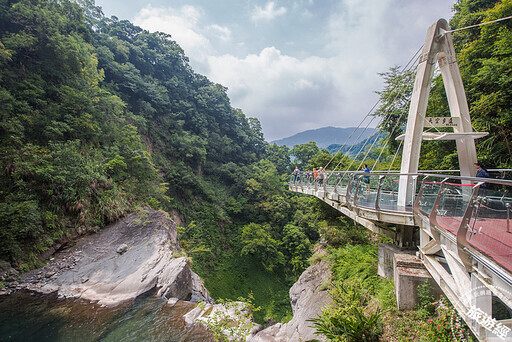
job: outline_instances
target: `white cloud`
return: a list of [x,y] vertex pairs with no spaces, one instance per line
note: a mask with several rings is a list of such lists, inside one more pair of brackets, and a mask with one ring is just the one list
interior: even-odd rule
[[251,17],[253,21],[266,20],[271,20],[279,16],[284,15],[287,11],[288,10],[284,7],[275,8],[276,4],[272,1],[271,1],[266,4],[264,8],[257,6],[256,5],[254,9]]
[[232,36],[232,33],[230,29],[226,27],[220,26],[215,24],[209,26],[208,29],[211,32],[219,39],[225,41],[230,41]]
[[[146,6],[135,16],[134,23],[152,31],[158,30],[168,33],[183,47],[195,71],[204,74],[212,81],[226,86],[233,106],[241,108],[246,114],[260,119],[267,139],[271,140],[288,136],[301,131],[330,125],[344,127],[357,126],[377,100],[377,95],[373,92],[382,88],[382,79],[376,74],[398,64],[404,65],[422,44],[428,26],[447,13],[451,4],[445,0],[431,0],[427,2],[419,0],[338,0],[334,7],[331,1],[325,8],[328,15],[308,7],[314,0],[297,0],[290,9],[293,13],[305,14],[309,24],[317,26],[317,39],[313,44],[299,36],[288,35],[278,48],[280,33],[276,31],[276,37],[258,37],[259,32],[250,31],[252,26],[238,22],[232,23],[233,31],[216,17],[215,22],[208,22],[200,7],[186,6],[179,8]],[[286,7],[278,7],[274,1],[270,1],[263,7],[255,7],[251,20],[270,20],[287,13]],[[290,55],[300,46],[300,55],[311,57],[300,58]],[[238,54],[232,51],[254,51],[250,54]],[[295,24],[291,16],[286,21],[290,26]],[[324,2],[319,1],[314,6],[324,6]],[[282,53],[282,49],[290,49],[290,53]],[[221,56],[218,50],[226,48]],[[260,47],[254,48],[256,41]],[[247,30],[240,30],[241,25]],[[318,50],[311,50],[312,45]],[[293,32],[294,26],[288,28]]]
[[237,58],[231,55],[227,55],[209,58],[210,71],[208,77],[215,82],[228,86],[228,93],[232,102],[233,106],[241,108],[249,116],[255,116],[259,118],[268,140],[273,140],[301,130],[333,124],[330,120],[330,114],[341,106],[343,99],[335,85],[337,81],[332,77],[333,59],[314,57],[299,59],[284,55],[273,46],[262,50],[258,55],[254,54],[249,55],[244,58]]
[[[374,92],[381,89],[383,83],[378,73],[387,71],[391,67],[398,64],[403,66],[422,44],[428,26],[438,19],[435,11],[428,12],[430,4],[419,1],[385,0],[344,0],[331,10],[330,15],[325,21],[325,31],[318,38],[326,48],[323,53],[325,57],[310,57],[301,59],[284,54],[275,47],[263,48],[259,54],[251,54],[239,59],[230,54],[208,57],[209,78],[228,87],[228,93],[234,106],[240,108],[249,116],[255,116],[260,119],[267,139],[271,140],[291,135],[300,131],[329,125],[347,127],[359,125],[379,98]],[[272,2],[272,8],[267,4],[266,8],[275,10]],[[432,0],[439,3],[446,0]]]
[[[157,31],[165,32],[171,34],[172,38],[185,50],[186,55],[200,62],[206,62],[207,56],[211,54],[213,49],[209,40],[201,32],[200,23],[202,15],[201,10],[192,6],[184,6],[179,9],[175,9],[171,7],[162,8],[158,8],[147,5],[138,12],[133,20],[135,24],[144,28],[152,32]],[[219,26],[216,31],[221,31]]]

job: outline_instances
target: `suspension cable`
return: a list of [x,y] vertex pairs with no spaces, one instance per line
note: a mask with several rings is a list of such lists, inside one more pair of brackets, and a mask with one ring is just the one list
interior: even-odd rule
[[[336,170],[339,165],[340,165],[343,160],[344,162],[345,157],[347,157],[349,153],[355,145],[356,144],[352,144],[348,151],[344,154],[343,158],[341,158],[339,162],[336,166],[334,170]],[[366,130],[369,126],[376,118],[376,116],[373,116],[373,117],[362,132],[359,135],[356,141],[357,141]],[[362,149],[360,149],[354,158],[352,162],[349,166],[348,168],[350,169],[350,168],[359,154],[361,150]]]
[[[386,124],[390,119],[390,115],[386,115],[391,111],[394,110],[398,105],[395,103],[396,101],[406,88],[409,82],[414,75],[410,74],[406,76],[405,81],[400,84],[400,89],[391,102],[392,105],[388,107],[384,114],[386,118],[383,124]],[[391,132],[388,136],[387,140],[380,153],[377,159],[372,166],[372,171],[382,155],[382,154],[391,139],[391,137],[398,126],[406,111],[402,109],[402,112]],[[417,67],[417,63],[419,59],[419,55],[420,47],[413,58],[416,57],[412,65],[405,71],[405,66],[399,75],[403,75],[407,73]],[[370,147],[367,151],[363,159],[358,167],[358,169],[360,168],[377,142],[377,139],[375,139]],[[406,103],[410,102],[410,98],[406,98]],[[408,66],[412,60],[406,65]]]
[[400,141],[399,147],[397,149],[394,156],[392,161],[388,169],[388,172],[392,170],[391,169],[397,157],[398,153],[399,152],[401,147],[402,147],[403,141]]
[[[391,132],[388,136],[388,138],[385,143],[382,147],[381,151],[373,166],[372,167],[372,172],[373,170],[380,159],[385,149],[388,145],[390,141],[393,134],[398,127],[399,124],[401,120],[407,111],[406,110],[402,110],[402,112],[399,118],[396,122]],[[414,75],[412,74],[411,73],[402,85],[402,91],[407,85],[407,84]],[[418,56],[415,61],[412,67],[405,71],[403,72],[407,72],[411,70],[416,67],[419,60],[419,56]],[[406,102],[410,103],[410,96],[406,101]],[[388,108],[388,110],[383,114],[387,114],[390,110],[390,108]],[[393,101],[397,99],[395,97],[395,99]]]
[[[325,170],[335,158],[337,155],[348,142],[355,132],[359,129],[366,118],[368,118],[377,106],[381,101],[380,98],[373,106],[360,123],[353,131],[346,140],[344,144],[340,145],[337,151],[331,158],[324,168]],[[494,20],[451,30],[441,30],[441,36],[446,34],[460,31],[481,26],[506,20],[512,19],[512,15],[507,17],[501,18]],[[391,133],[386,143],[374,164],[372,168],[373,169],[379,160],[385,147],[388,145],[391,135]],[[337,168],[349,153],[355,144],[354,142],[344,156],[336,166],[334,169],[335,171]],[[414,55],[409,61],[402,71],[401,73],[403,73],[405,69],[416,57],[416,56],[423,47],[423,45]],[[360,133],[356,140],[356,143],[364,132],[369,126],[373,121],[375,116],[367,125],[364,130]],[[358,152],[356,156],[353,160],[349,167],[350,168],[362,150],[366,145],[364,145]],[[375,139],[370,148],[366,153],[365,158],[366,158],[371,150],[378,139]],[[397,154],[402,144],[402,141],[396,153],[390,166],[391,168],[397,156]],[[392,131],[393,133],[397,126],[405,111],[403,111],[400,117]],[[389,107],[385,114],[390,110]],[[374,128],[373,135],[376,129]],[[364,158],[362,162],[364,162]]]
[[[346,140],[344,144],[340,145],[340,146],[337,151],[331,158],[328,163],[324,166],[324,171],[334,159],[336,156],[341,150],[348,142],[353,135],[360,127],[363,123],[371,114],[380,101],[380,99],[379,99],[361,121],[359,124],[352,132]],[[356,142],[357,142],[362,133],[356,138]],[[336,169],[339,164],[335,167],[334,171]]]
[[[396,122],[390,134],[389,134],[385,144],[382,149],[378,157],[375,161],[372,167],[372,171],[378,162],[384,150],[387,146],[391,139],[392,135],[398,126],[405,113],[408,111],[403,110],[400,116]],[[367,149],[366,153],[363,159],[359,164],[358,169],[360,169],[364,162],[367,158],[369,154],[374,147],[378,140],[379,139],[374,139],[374,140],[369,149]],[[410,80],[411,76],[403,83],[399,92],[392,101],[392,103],[395,102],[402,92],[407,86],[408,81]],[[395,109],[397,106],[396,104],[393,106],[389,106],[384,115],[388,114],[390,111]],[[387,115],[386,119],[383,124],[386,124],[390,119],[390,115]],[[410,98],[405,100],[410,103]],[[408,71],[411,69],[407,70]]]
[[492,21],[486,22],[481,23],[468,26],[456,29],[445,31],[447,30],[442,30],[441,35],[442,36],[447,33],[451,33],[460,31],[464,30],[481,26],[489,24],[494,23],[501,21],[512,19],[512,16],[507,16],[509,17],[500,18]]
[[[409,71],[415,64],[414,60],[417,60],[417,56],[423,47],[422,45],[416,52],[402,69],[399,74],[404,74],[406,68],[409,68],[407,71]],[[359,128],[367,117],[371,115],[371,114],[379,103],[383,101],[380,98],[374,105],[371,110],[367,113],[365,117],[361,122],[358,127]],[[342,157],[334,169],[335,171],[341,163],[342,163],[354,146],[356,144],[352,144],[348,151]],[[369,122],[365,128],[359,135],[355,142],[357,142],[361,136],[366,130],[376,117],[374,116],[370,122]],[[326,166],[327,167],[341,150],[343,146],[342,145]],[[392,89],[393,92],[397,87],[401,87],[404,85],[397,85]],[[356,156],[356,157],[360,154],[361,150],[360,149]],[[399,91],[395,98],[399,95],[401,91]],[[413,65],[410,67],[408,66],[413,62]],[[349,168],[351,167],[354,161],[350,164]],[[378,128],[375,128],[374,130],[374,131]]]
[[[470,25],[465,27],[455,29],[446,31],[446,30],[441,29],[441,37],[448,33],[452,33],[461,31],[486,25],[498,22],[512,19],[512,15],[507,17],[499,18],[491,21],[479,23],[479,24]],[[477,131],[474,126],[472,122],[468,122],[472,125],[471,126],[475,132]]]

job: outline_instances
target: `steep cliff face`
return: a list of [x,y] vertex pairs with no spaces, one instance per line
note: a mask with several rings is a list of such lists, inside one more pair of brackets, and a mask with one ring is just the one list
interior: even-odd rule
[[[247,342],[277,342],[300,341],[327,341],[323,335],[315,335],[315,331],[310,320],[318,317],[322,312],[322,308],[332,302],[331,298],[327,289],[324,285],[330,280],[331,274],[330,265],[325,259],[306,269],[289,291],[293,314],[293,318],[287,323],[278,323],[262,330],[262,326],[254,323],[249,309],[241,302],[234,302],[228,305],[222,304],[213,304],[198,306],[184,316],[185,321],[189,324],[197,324],[201,323],[225,329],[221,332],[229,339],[235,337],[239,339],[248,334],[245,338]],[[224,325],[226,321],[234,323],[228,326]]]
[[306,269],[290,290],[290,297],[293,313],[293,318],[286,324],[279,323],[262,330],[247,340],[251,342],[262,342],[275,341],[273,342],[298,341],[323,340],[323,336],[315,335],[315,329],[311,327],[312,323],[308,321],[319,316],[323,307],[331,302],[330,295],[324,285],[330,279],[331,273],[329,263],[323,259],[320,263],[313,265]]
[[199,277],[192,272],[186,257],[177,257],[180,250],[177,234],[176,225],[165,212],[147,209],[141,213],[134,213],[107,227],[97,234],[90,235],[79,239],[74,246],[56,254],[45,267],[22,275],[17,288],[24,288],[43,293],[57,292],[60,297],[77,298],[98,302],[105,305],[115,305],[134,298],[156,287],[159,295],[168,299],[173,298],[187,300],[200,298],[209,301],[209,296]]

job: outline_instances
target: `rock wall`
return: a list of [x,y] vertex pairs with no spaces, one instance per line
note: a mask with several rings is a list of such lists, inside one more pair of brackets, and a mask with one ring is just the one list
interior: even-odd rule
[[323,307],[331,303],[332,300],[325,285],[330,281],[331,276],[330,265],[325,259],[320,262],[306,269],[289,291],[293,314],[293,318],[286,324],[279,323],[260,331],[248,339],[248,341],[255,342],[273,341],[278,342],[293,341],[326,340],[323,336],[314,334],[315,329],[311,327],[312,323],[307,320],[318,317],[321,313]]
[[199,277],[192,272],[186,257],[180,257],[180,247],[178,242],[176,225],[165,212],[148,209],[140,213],[133,213],[118,222],[107,227],[98,233],[81,238],[74,246],[55,254],[45,267],[22,275],[17,288],[24,288],[42,293],[57,292],[60,297],[79,298],[111,306],[132,299],[156,287],[158,288],[158,294],[168,299],[175,298],[186,300],[193,298],[211,301]]

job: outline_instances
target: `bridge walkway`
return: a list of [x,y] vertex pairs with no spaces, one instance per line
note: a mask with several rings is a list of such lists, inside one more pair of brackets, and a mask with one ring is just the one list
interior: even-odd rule
[[[395,172],[381,172],[338,171],[324,173],[324,179],[314,178],[306,173],[291,176],[289,189],[296,192],[315,196],[374,232],[390,237],[401,247],[415,247],[422,262],[478,338],[482,341],[504,341],[503,336],[512,341],[512,228],[511,223],[512,181],[487,178],[462,177],[453,175],[428,173],[402,174]],[[399,182],[404,176],[412,183],[413,194],[403,205],[399,199]],[[503,319],[498,319],[492,316],[498,305],[503,306],[510,314]],[[495,325],[491,328],[489,320]]]

